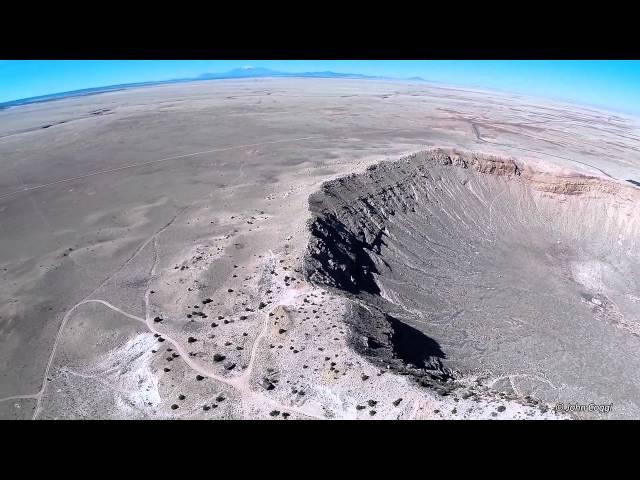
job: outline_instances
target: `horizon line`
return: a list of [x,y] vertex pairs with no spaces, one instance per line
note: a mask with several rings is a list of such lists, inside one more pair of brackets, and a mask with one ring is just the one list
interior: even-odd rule
[[[450,88],[520,96],[532,99],[561,102],[578,107],[596,109],[600,111],[626,115],[636,118],[640,118],[640,110],[623,110],[615,107],[581,102],[564,98],[548,96],[540,96],[513,90],[506,90],[488,86],[447,82],[426,79],[422,76],[402,77],[379,76],[356,73],[335,72],[330,70],[315,71],[286,72],[248,65],[221,72],[204,72],[195,77],[176,78],[116,84],[110,84],[73,90],[53,92],[47,94],[21,98],[0,102],[0,111],[40,103],[44,103],[76,97],[96,95],[130,89],[156,86],[163,84],[185,83],[216,80],[235,80],[269,78],[317,78],[351,80],[411,82],[421,82],[436,88]],[[236,71],[246,72],[252,70],[267,71],[272,74],[221,77],[201,78],[209,75],[224,75]],[[309,77],[305,75],[318,75],[315,77]],[[327,74],[337,75],[335,77]]]

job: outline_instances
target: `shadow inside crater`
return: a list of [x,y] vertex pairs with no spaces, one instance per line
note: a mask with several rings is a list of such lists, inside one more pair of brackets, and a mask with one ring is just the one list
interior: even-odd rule
[[411,364],[418,368],[437,369],[442,369],[441,360],[447,358],[438,342],[410,325],[390,315],[386,315],[387,320],[391,326],[393,332],[392,339],[394,354],[406,364]]
[[312,237],[319,243],[319,249],[310,255],[317,263],[313,266],[332,279],[335,287],[353,294],[364,292],[376,295],[380,295],[380,290],[374,276],[379,273],[369,252],[378,253],[385,244],[383,238],[385,232],[379,231],[371,242],[367,242],[363,232],[354,233],[333,214],[317,217],[311,228]]
[[[392,272],[392,268],[384,257],[386,253],[388,234],[384,220],[386,215],[393,215],[393,210],[381,212],[378,206],[365,197],[358,199],[364,204],[366,212],[359,212],[344,205],[340,211],[332,206],[333,196],[327,188],[309,198],[310,209],[316,216],[309,225],[311,236],[304,263],[306,276],[311,282],[333,288],[356,301],[348,321],[351,327],[352,344],[356,350],[388,368],[396,369],[406,374],[416,375],[425,386],[433,381],[446,381],[453,378],[451,371],[441,363],[447,358],[438,342],[410,324],[411,319],[402,314],[398,306],[388,301],[381,290],[377,277]],[[386,272],[379,272],[380,266]]]

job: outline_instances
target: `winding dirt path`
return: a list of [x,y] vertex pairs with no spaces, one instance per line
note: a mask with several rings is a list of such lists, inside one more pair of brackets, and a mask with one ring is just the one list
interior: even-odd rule
[[[235,389],[241,396],[243,410],[246,410],[247,401],[252,400],[255,404],[269,405],[273,408],[297,414],[303,417],[318,419],[322,418],[294,406],[283,404],[251,388],[250,380],[254,369],[259,345],[268,330],[269,313],[281,306],[288,305],[307,290],[287,289],[278,301],[274,302],[274,306],[264,313],[265,318],[260,332],[254,341],[250,355],[247,369],[240,375],[234,378],[229,378],[222,376],[191,359],[185,347],[175,339],[154,327],[150,313],[150,284],[155,277],[159,259],[158,248],[158,238],[175,220],[178,214],[173,219],[141,245],[127,261],[117,271],[102,282],[88,297],[94,293],[130,262],[152,242],[154,249],[154,260],[144,298],[145,306],[145,318],[134,315],[125,311],[106,300],[94,298],[85,298],[69,309],[65,315],[59,329],[49,358],[40,390],[33,394],[15,396],[3,398],[0,402],[19,399],[37,399],[37,404],[32,418],[36,420],[42,409],[42,396],[46,389],[47,379],[61,339],[67,323],[76,309],[84,305],[92,303],[100,304],[128,318],[144,324],[150,332],[161,336],[172,345],[187,365],[195,372]],[[274,254],[270,251],[272,258]]]
[[[80,302],[69,310],[68,315],[80,306],[92,303],[98,303],[126,317],[144,324],[153,333],[160,335],[173,346],[187,365],[194,371],[198,373],[235,389],[240,393],[244,400],[251,399],[263,404],[268,404],[275,408],[295,413],[302,416],[319,419],[320,418],[307,411],[275,401],[262,393],[251,389],[250,378],[254,368],[258,345],[268,328],[268,314],[273,310],[284,304],[279,302],[266,313],[262,330],[254,342],[249,361],[249,366],[243,374],[234,378],[226,378],[192,360],[185,349],[177,340],[153,327],[149,320],[129,313],[105,300],[99,299],[88,299]],[[287,291],[283,299],[287,303],[303,293],[303,291],[295,292]],[[1,401],[25,398],[40,398],[42,391],[37,394],[9,397],[0,400]]]
[[47,380],[57,349],[67,322],[74,310],[85,303],[88,303],[90,298],[97,291],[107,283],[141,253],[150,242],[154,241],[154,239],[172,225],[175,220],[185,209],[182,209],[166,224],[143,243],[129,258],[126,262],[104,280],[90,293],[81,301],[69,309],[63,318],[55,338],[43,377],[40,390],[29,398],[37,398],[36,408],[32,418],[36,419],[41,410],[41,402],[42,396],[46,388]]

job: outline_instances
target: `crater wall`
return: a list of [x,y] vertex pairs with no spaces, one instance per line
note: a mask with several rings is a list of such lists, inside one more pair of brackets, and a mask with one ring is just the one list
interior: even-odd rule
[[353,347],[373,360],[443,389],[455,378],[478,376],[496,392],[521,397],[531,396],[545,403],[613,403],[612,417],[636,417],[640,416],[640,328],[640,250],[639,191],[633,187],[605,179],[529,164],[520,160],[446,149],[434,149],[372,166],[366,172],[329,181],[309,199],[311,237],[305,260],[305,274],[312,281],[348,298],[354,305],[349,319]]

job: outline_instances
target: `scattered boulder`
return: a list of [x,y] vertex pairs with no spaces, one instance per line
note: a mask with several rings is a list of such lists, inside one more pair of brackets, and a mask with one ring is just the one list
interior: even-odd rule
[[265,377],[259,383],[260,386],[266,390],[272,390],[276,387],[275,386],[269,379]]
[[401,403],[403,399],[401,398],[398,399],[392,402],[393,404],[393,405],[397,407]]
[[188,337],[188,343],[193,343],[197,341],[197,339],[193,337]]
[[214,354],[213,359],[216,362],[220,362],[224,360],[225,360],[226,356],[219,353],[215,353],[217,354]]
[[205,377],[201,375],[197,374],[199,375],[196,375],[196,380],[198,381],[202,381]]
[[162,322],[164,320],[161,317],[157,316],[152,320],[156,323]]

